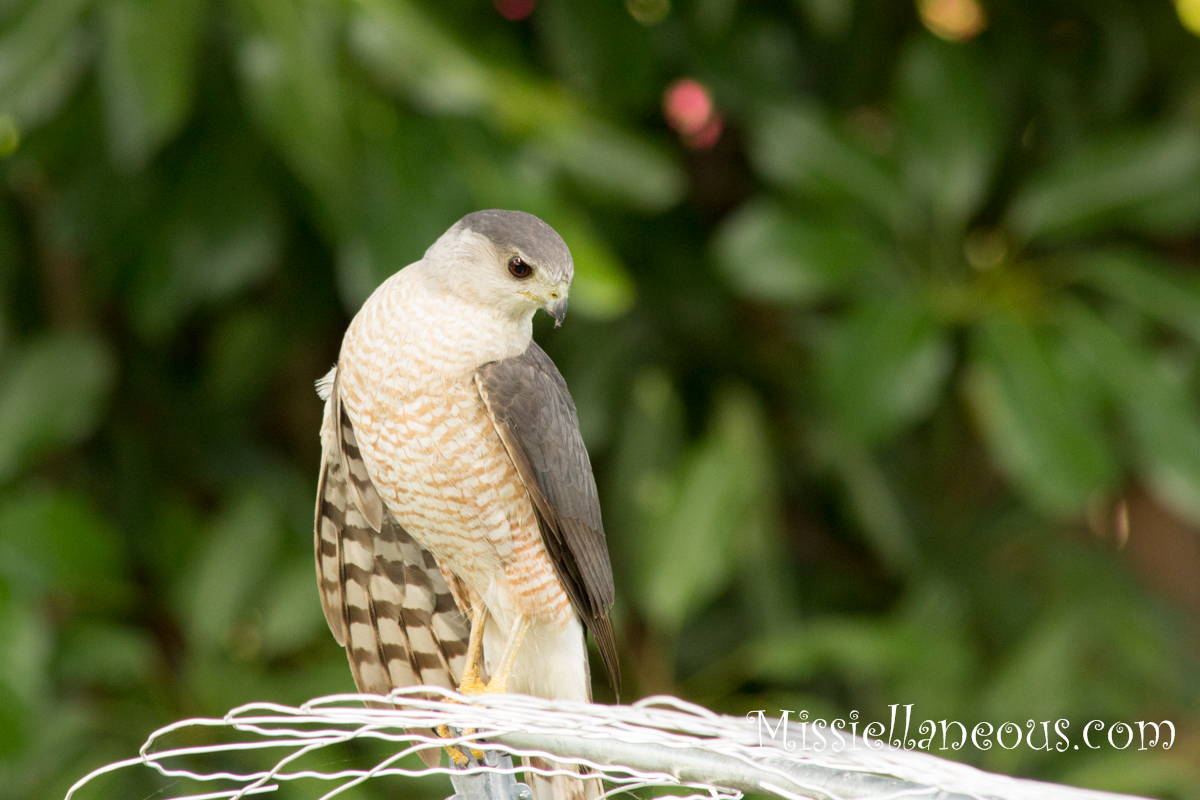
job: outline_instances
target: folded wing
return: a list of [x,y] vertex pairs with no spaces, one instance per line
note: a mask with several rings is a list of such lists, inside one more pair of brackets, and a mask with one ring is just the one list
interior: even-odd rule
[[615,691],[620,692],[619,668],[610,611],[614,597],[613,577],[603,529],[597,491],[587,451],[580,433],[576,410],[565,383],[552,361],[534,341],[522,355],[485,364],[475,372],[479,392],[537,510],[540,532],[559,579],[585,626],[591,631]]

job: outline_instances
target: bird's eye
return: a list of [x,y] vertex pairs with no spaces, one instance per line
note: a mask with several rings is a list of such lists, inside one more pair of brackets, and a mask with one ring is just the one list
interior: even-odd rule
[[532,274],[533,270],[524,260],[519,257],[512,257],[508,263],[509,272],[515,277],[522,279],[527,278]]

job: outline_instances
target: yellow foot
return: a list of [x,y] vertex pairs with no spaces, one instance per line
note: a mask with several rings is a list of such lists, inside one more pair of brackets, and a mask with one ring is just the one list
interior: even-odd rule
[[469,696],[483,694],[490,692],[490,685],[484,683],[475,675],[464,676],[457,690],[462,694]]
[[[464,768],[470,765],[470,759],[457,747],[446,746],[444,748],[453,764],[458,767]],[[437,734],[444,739],[456,738],[446,725],[441,725],[436,728]]]
[[[472,642],[476,644],[475,648],[468,647],[468,664],[460,683],[459,690],[462,694],[472,695],[505,693],[508,680],[511,673],[517,651],[531,624],[530,619],[523,615],[518,616],[495,673],[485,686],[480,679],[480,662],[482,658],[479,652],[479,644],[482,638],[482,616],[478,621],[478,628],[472,627]],[[476,629],[481,631],[476,642]]]
[[[518,617],[503,654],[497,672],[486,685],[480,678],[482,663],[482,640],[487,611],[481,602],[472,617],[472,624],[464,672],[458,689],[461,694],[469,696],[488,694],[505,693],[508,679],[517,650],[529,627],[531,621],[523,615]],[[446,748],[453,762],[460,767],[465,767],[470,763],[464,752],[456,748]],[[484,753],[473,748],[468,748],[479,763],[484,762]],[[451,738],[448,727],[442,725],[437,732],[444,738]],[[475,733],[475,729],[463,729],[462,735],[469,736]]]
[[[465,768],[471,765],[471,759],[462,751],[461,746],[448,746],[444,748],[454,765],[461,768]],[[436,728],[437,734],[444,739],[458,738],[445,724]],[[483,752],[472,748],[468,748],[478,763],[483,763],[485,757]],[[474,733],[474,729],[464,729],[461,735],[468,736]]]

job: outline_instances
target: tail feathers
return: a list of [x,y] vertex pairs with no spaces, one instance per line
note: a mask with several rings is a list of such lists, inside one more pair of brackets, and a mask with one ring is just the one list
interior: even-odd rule
[[[335,639],[345,647],[356,685],[364,693],[386,695],[394,688],[418,684],[455,688],[462,676],[469,633],[468,619],[459,609],[435,559],[416,542],[380,502],[376,522],[363,509],[363,497],[379,499],[360,457],[349,419],[341,408],[335,379],[331,382],[322,434],[323,452],[316,511],[315,540],[316,565],[323,610]],[[438,749],[421,753],[428,766],[436,766],[441,756]]]
[[[533,800],[594,800],[604,792],[600,779],[596,777],[575,777],[564,775],[546,777],[530,772],[528,782],[533,792]],[[527,758],[526,762],[528,766],[540,769],[578,771],[582,768],[539,758]]]

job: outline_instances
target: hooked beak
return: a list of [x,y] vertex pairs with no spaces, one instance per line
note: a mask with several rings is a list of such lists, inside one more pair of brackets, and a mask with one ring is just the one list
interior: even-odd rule
[[520,293],[525,296],[540,303],[541,307],[554,318],[556,328],[561,326],[566,314],[568,285],[566,282],[559,282],[552,292],[546,298],[525,292]]
[[543,304],[543,308],[555,319],[555,328],[560,327],[566,315],[568,302],[566,296],[556,300],[548,300]]

